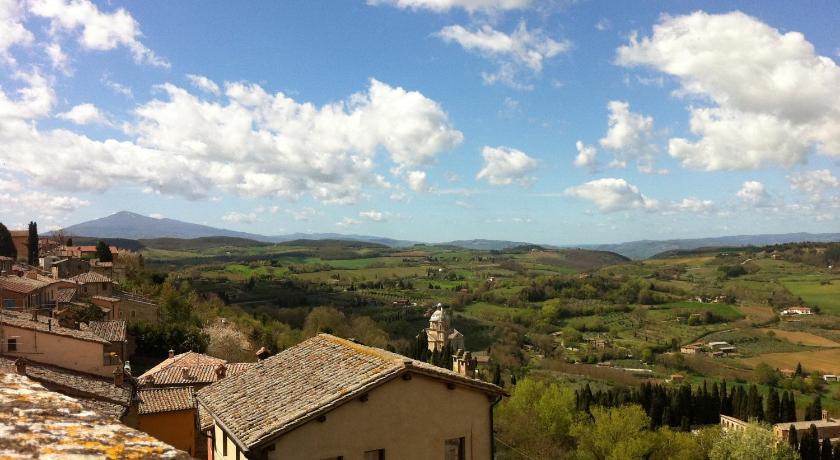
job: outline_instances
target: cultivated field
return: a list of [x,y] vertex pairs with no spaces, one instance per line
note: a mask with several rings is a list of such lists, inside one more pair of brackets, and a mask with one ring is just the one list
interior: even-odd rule
[[806,371],[817,370],[824,373],[840,374],[840,349],[835,348],[833,349],[796,352],[790,353],[770,353],[748,358],[741,359],[741,361],[749,365],[754,366],[763,362],[768,364],[772,367],[781,368],[795,368],[799,362]]
[[783,330],[784,329],[767,329],[768,333],[772,331],[775,337],[782,338],[792,343],[799,343],[803,345],[821,347],[826,347],[831,348],[836,347],[840,347],[840,343],[831,340],[808,332]]

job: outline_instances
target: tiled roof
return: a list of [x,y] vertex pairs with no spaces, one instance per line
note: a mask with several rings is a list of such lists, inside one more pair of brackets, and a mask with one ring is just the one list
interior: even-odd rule
[[[202,384],[209,384],[219,380],[216,370],[219,364],[214,365],[200,364],[202,365],[185,366],[182,362],[159,370],[153,373],[148,372],[141,375],[138,379],[138,383],[142,386],[146,385],[151,386],[187,385]],[[226,377],[240,373],[249,367],[252,363],[227,363],[225,373]]]
[[191,458],[188,454],[139,431],[118,423],[111,417],[92,410],[82,402],[70,397],[50,391],[39,384],[23,376],[10,373],[0,375],[0,431],[3,435],[0,439],[0,451],[4,458],[163,458],[178,460]]
[[197,405],[199,424],[199,429],[203,432],[210,430],[213,426],[213,421],[212,417],[206,408],[201,404],[197,402],[196,407]]
[[121,299],[113,297],[103,296],[92,296],[91,299],[95,299],[102,300],[112,303],[115,303],[120,301]]
[[[27,360],[26,367],[26,376],[39,382],[50,389],[64,393],[74,397],[90,399],[121,407],[120,412],[130,404],[131,392],[127,386],[121,387],[114,385],[113,379],[106,378]],[[0,373],[15,371],[14,358],[7,356],[0,356]]]
[[141,378],[151,375],[161,370],[177,364],[180,367],[189,367],[201,365],[216,365],[226,363],[226,361],[222,359],[199,353],[189,351],[184,353],[178,354],[166,359],[150,369],[139,377]]
[[0,277],[0,289],[5,289],[16,293],[27,294],[44,287],[50,284],[40,280],[36,280],[25,277],[11,276]]
[[177,411],[193,409],[196,407],[195,401],[194,392],[192,387],[171,387],[167,388],[154,388],[138,390],[137,394],[139,399],[138,414],[146,414]]
[[229,377],[198,391],[197,396],[200,402],[241,446],[249,449],[290,430],[379,385],[406,372],[411,372],[445,380],[493,395],[504,395],[504,390],[492,384],[462,376],[454,372],[383,350],[358,344],[326,334],[320,334],[267,359],[256,363],[243,373]]
[[86,272],[70,278],[70,280],[75,281],[82,284],[89,283],[109,283],[113,281],[106,276],[95,272]]
[[33,330],[49,334],[65,336],[104,344],[109,344],[106,340],[88,330],[81,330],[66,328],[59,325],[57,321],[53,320],[50,326],[50,319],[42,316],[39,316],[37,321],[32,319],[32,315],[28,313],[4,310],[0,315],[3,324],[16,327]]
[[56,290],[55,301],[59,303],[67,303],[72,302],[76,294],[77,290],[73,288],[60,288]]
[[106,321],[90,321],[87,326],[88,330],[110,342],[122,342],[126,341],[126,320],[108,320]]

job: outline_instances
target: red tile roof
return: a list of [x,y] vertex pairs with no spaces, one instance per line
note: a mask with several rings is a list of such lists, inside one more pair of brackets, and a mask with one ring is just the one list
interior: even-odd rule
[[138,413],[142,415],[147,414],[178,411],[194,409],[196,406],[193,387],[171,387],[169,388],[156,388],[142,389],[138,390],[137,395],[139,399]]
[[49,285],[49,283],[40,280],[36,280],[24,277],[12,276],[6,276],[4,277],[0,277],[0,289],[5,289],[14,292],[24,294],[28,294],[32,292],[45,287]]
[[77,282],[81,284],[92,283],[109,283],[113,281],[106,276],[100,274],[95,272],[87,272],[73,277],[69,280]]

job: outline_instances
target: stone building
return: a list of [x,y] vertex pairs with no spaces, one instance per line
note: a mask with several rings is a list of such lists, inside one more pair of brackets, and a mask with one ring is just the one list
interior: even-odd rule
[[458,331],[451,326],[451,316],[440,303],[437,308],[431,316],[429,326],[426,330],[428,346],[429,351],[434,352],[441,352],[448,344],[451,350],[455,350],[464,349],[464,336]]
[[199,411],[207,413],[202,418],[201,429],[209,434],[209,454],[214,460],[229,460],[249,458],[271,459],[332,459],[357,460],[380,459],[422,460],[431,459],[464,460],[493,459],[493,425],[492,408],[505,394],[504,390],[489,383],[384,350],[366,346],[326,334],[320,334],[276,355],[256,363],[240,374],[227,377],[197,392]]

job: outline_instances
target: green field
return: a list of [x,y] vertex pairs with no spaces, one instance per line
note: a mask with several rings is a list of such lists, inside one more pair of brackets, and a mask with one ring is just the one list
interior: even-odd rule
[[823,313],[831,314],[840,316],[840,279],[828,280],[830,284],[822,284],[821,280],[797,278],[795,279],[783,279],[782,284],[794,295],[802,298],[806,305],[819,307]]

